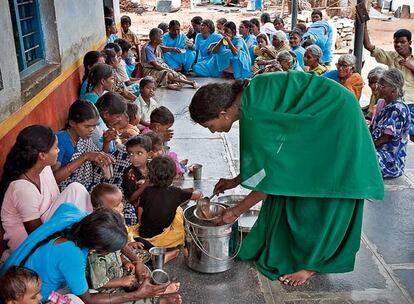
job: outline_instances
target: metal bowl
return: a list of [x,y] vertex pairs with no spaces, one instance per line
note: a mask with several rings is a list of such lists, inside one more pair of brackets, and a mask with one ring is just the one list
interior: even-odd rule
[[244,232],[250,232],[251,229],[254,225],[259,215],[260,211],[258,210],[250,209],[241,215],[238,221],[238,226],[239,231]]
[[143,249],[135,249],[134,251],[137,256],[144,264],[148,262],[150,260],[151,256],[151,254],[147,251]]
[[196,208],[194,211],[194,213],[195,217],[201,220],[210,221],[214,220],[220,217],[223,213],[226,208],[226,207],[220,204],[212,203],[208,205],[209,209],[209,213],[211,216],[212,217],[206,218],[205,216],[201,210],[201,209]]
[[246,198],[247,195],[226,195],[224,196],[219,196],[218,199],[218,203],[222,203],[230,206],[231,207],[238,204],[241,201]]

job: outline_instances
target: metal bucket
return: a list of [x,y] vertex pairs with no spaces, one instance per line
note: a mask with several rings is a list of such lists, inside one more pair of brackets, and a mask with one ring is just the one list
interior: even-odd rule
[[186,265],[190,268],[199,272],[206,273],[217,273],[226,271],[233,267],[234,263],[234,259],[237,255],[240,249],[242,240],[238,236],[237,220],[236,223],[217,226],[211,222],[198,219],[194,214],[195,206],[185,208],[184,213],[186,237],[185,237],[188,254],[185,258]]

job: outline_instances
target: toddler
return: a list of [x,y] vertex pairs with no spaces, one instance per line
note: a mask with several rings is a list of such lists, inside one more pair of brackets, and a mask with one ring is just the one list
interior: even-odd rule
[[184,244],[184,235],[183,212],[179,205],[191,199],[196,200],[201,197],[201,193],[197,191],[188,191],[172,186],[173,179],[176,173],[174,161],[169,156],[157,156],[148,164],[148,176],[150,185],[147,186],[140,197],[140,203],[138,209],[138,218],[140,222],[139,232],[140,236],[148,241],[155,246],[170,248],[176,247]]
[[[19,266],[13,266],[6,271],[6,272],[0,279],[0,303],[5,304],[38,304],[42,303],[41,289],[42,285],[42,281],[37,273],[27,268]],[[49,297],[47,303],[56,304],[76,304],[83,303],[79,298],[71,294],[69,295],[62,295],[55,292],[52,292]]]
[[163,138],[158,133],[150,131],[144,135],[148,137],[151,139],[151,151],[149,154],[149,158],[151,159],[164,154],[166,153],[166,150],[163,144]]
[[13,266],[7,270],[3,277],[0,278],[0,303],[9,304],[36,304],[41,303],[42,297],[40,292],[42,283],[40,278],[37,273],[33,271],[23,267],[19,267]]
[[147,163],[151,149],[151,140],[149,137],[142,135],[134,136],[126,142],[126,148],[131,164],[131,165],[124,170],[122,181],[122,188],[127,201],[124,212],[125,219],[128,226],[132,226],[137,224],[136,208],[138,205],[139,198],[142,192],[148,184],[146,181],[147,171]]
[[187,169],[186,166],[188,162],[188,159],[185,159],[180,162],[176,153],[171,151],[166,151],[165,143],[171,139],[173,135],[173,131],[171,128],[175,120],[172,112],[167,108],[163,106],[157,108],[151,113],[150,118],[150,125],[149,129],[144,129],[143,132],[145,135],[150,130],[157,133],[163,137],[164,153],[171,157],[174,161],[176,166],[176,178],[182,178]]
[[157,84],[154,78],[150,76],[142,78],[139,84],[140,86],[140,95],[137,99],[138,110],[140,117],[140,122],[144,127],[149,127],[150,123],[150,116],[153,110],[158,107],[158,103],[154,98]]

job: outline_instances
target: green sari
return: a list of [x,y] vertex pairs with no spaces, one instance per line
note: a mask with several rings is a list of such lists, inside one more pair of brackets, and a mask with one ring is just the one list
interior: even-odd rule
[[243,260],[255,260],[261,273],[274,281],[282,275],[305,269],[325,273],[345,272],[353,270],[357,251],[360,243],[364,198],[383,199],[383,183],[373,143],[361,111],[354,95],[340,85],[326,78],[301,72],[290,71],[265,74],[255,77],[242,95],[240,115],[240,177],[242,187],[268,194],[256,223],[244,241],[239,256]]

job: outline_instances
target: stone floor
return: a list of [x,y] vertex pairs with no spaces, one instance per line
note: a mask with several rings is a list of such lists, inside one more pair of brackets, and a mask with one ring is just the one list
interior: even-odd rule
[[[414,215],[414,145],[410,144],[408,149],[407,172],[402,178],[385,181],[386,194],[383,201],[367,201],[365,205],[363,232],[361,240],[361,248],[358,254],[354,272],[345,274],[319,275],[313,278],[310,283],[300,287],[287,287],[271,281],[259,274],[254,264],[237,261],[233,269],[219,274],[203,274],[190,270],[185,264],[183,257],[178,258],[166,266],[167,271],[182,282],[181,294],[185,303],[201,303],[205,304],[232,303],[280,303],[299,304],[310,303],[314,304],[349,303],[396,303],[414,303],[414,223],[412,219]],[[191,163],[203,163],[202,181],[195,181],[188,176],[179,184],[183,186],[192,186],[207,195],[211,194],[215,183],[221,177],[231,177],[238,173],[238,124],[234,125],[229,134],[212,134],[207,130],[193,123],[189,117],[187,107],[195,90],[185,88],[182,92],[167,91],[162,89],[157,92],[157,98],[161,105],[165,105],[175,114],[174,137],[170,143],[171,150],[177,152],[181,159],[188,158]],[[224,81],[213,79],[196,79],[201,84],[214,81]],[[245,189],[235,189],[228,193],[246,193]]]

